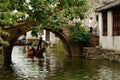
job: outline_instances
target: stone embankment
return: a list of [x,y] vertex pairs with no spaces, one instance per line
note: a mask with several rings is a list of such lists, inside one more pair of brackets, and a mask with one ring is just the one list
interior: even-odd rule
[[116,61],[120,63],[120,52],[118,51],[110,50],[106,50],[99,47],[84,47],[83,51],[83,55],[82,56],[87,59],[103,59],[112,61]]

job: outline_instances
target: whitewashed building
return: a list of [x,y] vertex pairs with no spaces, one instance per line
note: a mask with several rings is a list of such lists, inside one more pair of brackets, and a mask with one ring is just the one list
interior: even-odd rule
[[[55,34],[49,31],[45,30],[43,30],[43,33],[41,35],[43,38],[43,40],[48,42],[52,44],[51,45],[52,47],[54,43],[55,44],[58,40],[58,39],[55,35]],[[32,37],[31,32],[32,31],[28,31],[26,34],[26,39],[29,40],[39,40],[40,34],[39,36],[39,32],[38,34],[38,37]]]
[[98,20],[99,32],[99,44],[102,48],[106,49],[115,50],[119,50],[120,52],[120,0],[115,0],[111,2],[110,2],[103,6],[96,9],[96,12],[100,13],[99,14]]

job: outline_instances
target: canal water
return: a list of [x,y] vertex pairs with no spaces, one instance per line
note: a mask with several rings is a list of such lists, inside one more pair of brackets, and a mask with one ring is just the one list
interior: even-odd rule
[[105,60],[87,60],[79,58],[72,58],[71,60],[66,58],[64,54],[62,53],[48,52],[44,54],[44,59],[40,59],[40,60],[36,58],[30,59],[32,58],[28,58],[24,49],[24,47],[20,46],[15,46],[13,50],[12,56],[12,60],[13,64],[12,63],[11,67],[4,69],[0,69],[0,80],[120,80],[120,64],[116,62],[113,62]]

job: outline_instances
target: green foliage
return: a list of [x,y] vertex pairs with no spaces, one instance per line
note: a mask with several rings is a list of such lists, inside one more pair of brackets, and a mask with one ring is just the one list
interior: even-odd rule
[[53,12],[51,12],[52,14],[48,19],[47,17],[48,22],[48,26],[49,25],[56,29],[62,26],[64,26],[68,25],[68,22],[73,20],[75,18],[79,18],[80,20],[84,19],[85,15],[85,13],[87,10],[87,1],[85,0],[72,0],[74,1],[66,0],[60,0],[56,7],[55,6]]
[[[80,20],[84,19],[85,15],[85,11],[86,12],[88,8],[87,4],[87,0],[71,0],[73,1],[69,0],[29,0],[29,2],[26,2],[26,0],[0,0],[0,27],[3,27],[7,25],[8,26],[14,25],[16,22],[17,21],[23,19],[33,21],[38,25],[40,25],[40,24],[44,27],[48,27],[48,26],[53,28],[53,30],[55,30],[60,27],[66,26],[69,24],[67,23],[71,21],[75,18],[79,18]],[[33,33],[37,32],[37,30],[33,30]],[[13,12],[15,10],[18,12]],[[36,36],[38,35],[34,34],[32,34]],[[27,18],[26,16],[27,14]]]
[[0,44],[2,44],[4,46],[9,46],[9,45],[8,41],[4,41],[3,39],[0,39]]
[[8,37],[10,34],[4,30],[0,27],[0,34]]
[[[0,35],[2,35],[2,37],[8,37],[10,34],[4,30],[4,27],[7,26],[11,26],[15,24],[17,20],[23,19],[24,18],[25,20],[25,13],[23,12],[13,12],[13,10],[10,10],[10,0],[0,0]],[[9,45],[9,43],[8,42],[3,40],[4,39],[0,39],[0,43],[3,45]]]
[[40,32],[38,28],[33,28],[31,34],[33,36],[38,37],[38,33]]
[[10,6],[9,6],[11,10],[15,10],[15,9],[21,12],[25,12],[29,15],[28,19],[35,21],[37,24],[41,24],[45,27],[50,26],[54,29],[57,29],[58,27],[65,26],[68,24],[69,20],[71,20],[75,18],[76,17],[80,17],[78,18],[83,19],[85,16],[85,12],[86,12],[88,8],[87,5],[87,1],[85,0],[71,0],[73,1],[69,0],[30,0],[30,2],[26,2],[25,0],[10,0]]
[[13,12],[16,10],[17,11],[16,9],[10,10],[10,4],[11,6],[10,2],[11,4],[10,0],[0,0],[0,27],[3,27],[7,25],[8,26],[14,25],[15,24],[17,20],[24,19],[25,19],[25,14],[27,13],[23,12],[19,12],[21,11],[17,12]]
[[[0,27],[0,35],[3,35],[8,37],[10,34],[4,30]],[[0,36],[0,44],[7,46],[10,44],[6,41],[4,41]]]
[[71,40],[74,42],[89,42],[90,38],[90,34],[88,32],[85,27],[81,26],[80,24],[76,24],[76,25],[71,26],[70,31],[71,29]]

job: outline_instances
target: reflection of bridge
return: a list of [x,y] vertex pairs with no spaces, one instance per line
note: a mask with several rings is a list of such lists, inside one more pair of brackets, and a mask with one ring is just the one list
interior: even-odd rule
[[[4,62],[9,64],[10,62],[11,64],[11,55],[14,44],[20,35],[21,35],[27,32],[28,31],[30,31],[34,26],[31,22],[21,22],[20,24],[12,27],[6,28],[6,32],[7,30],[10,34],[10,36],[5,38],[4,39],[8,41],[9,41],[10,45],[9,47],[4,47],[4,57],[5,61]],[[66,55],[69,57],[76,57],[80,56],[80,54],[82,51],[82,47],[86,45],[82,45],[85,43],[78,43],[80,44],[71,42],[70,37],[70,32],[69,27],[65,27],[63,28],[62,26],[62,28],[55,30],[53,33],[60,38],[61,41],[63,42],[65,50],[66,50]],[[51,31],[53,30],[49,27],[43,28],[46,30]],[[33,27],[31,27],[32,25]]]

